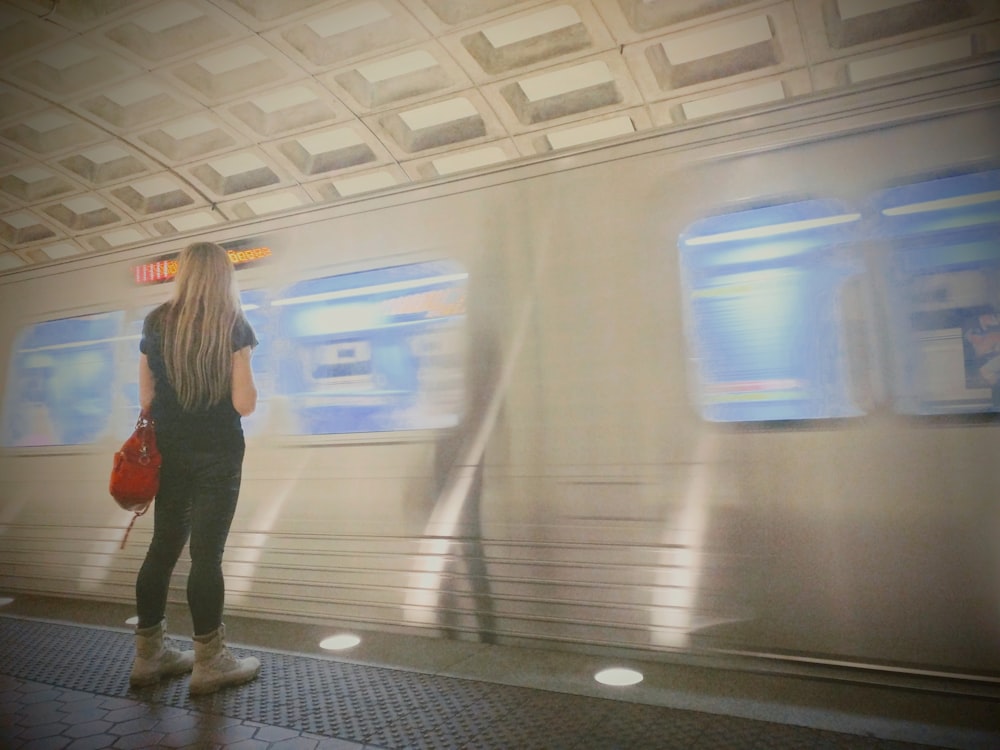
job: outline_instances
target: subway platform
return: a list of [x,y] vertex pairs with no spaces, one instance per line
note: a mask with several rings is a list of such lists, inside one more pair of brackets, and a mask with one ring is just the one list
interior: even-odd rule
[[[4,748],[94,749],[99,748],[197,748],[319,750],[627,750],[747,748],[913,750],[932,748],[1000,749],[1000,686],[988,680],[970,685],[942,678],[871,675],[859,680],[852,670],[747,670],[613,658],[398,634],[362,633],[362,642],[349,652],[333,655],[317,646],[330,627],[230,616],[226,620],[230,646],[239,655],[255,654],[263,664],[256,681],[203,697],[188,696],[186,675],[137,691],[128,686],[133,643],[129,605],[12,594],[0,613],[0,744]],[[593,673],[610,665],[634,667],[645,675],[640,684],[616,688],[595,683]],[[175,643],[190,648],[184,609],[172,604],[167,616]]]

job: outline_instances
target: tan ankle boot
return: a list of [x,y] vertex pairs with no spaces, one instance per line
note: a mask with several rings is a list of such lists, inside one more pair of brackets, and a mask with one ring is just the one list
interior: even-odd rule
[[130,686],[141,687],[154,684],[164,677],[179,675],[191,671],[195,660],[195,654],[191,651],[182,651],[166,646],[164,642],[165,620],[156,625],[135,631],[136,653],[130,677]]
[[225,626],[221,625],[214,633],[194,637],[195,659],[189,690],[190,694],[203,694],[212,693],[225,686],[241,684],[252,680],[258,675],[260,668],[260,661],[254,657],[238,658],[229,651],[225,644]]

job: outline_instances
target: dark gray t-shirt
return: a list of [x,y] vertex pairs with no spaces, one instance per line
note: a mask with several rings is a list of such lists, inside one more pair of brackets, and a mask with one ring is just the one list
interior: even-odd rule
[[[184,412],[178,401],[176,392],[169,382],[163,355],[163,327],[168,304],[164,303],[151,311],[144,320],[139,350],[146,355],[155,381],[155,394],[150,414],[155,421],[158,443],[182,445],[192,449],[220,450],[242,447],[244,441],[240,415],[233,406],[230,398],[224,398],[212,407],[194,412]],[[249,323],[241,316],[234,325],[232,345],[234,352],[247,346],[256,347],[258,341]]]

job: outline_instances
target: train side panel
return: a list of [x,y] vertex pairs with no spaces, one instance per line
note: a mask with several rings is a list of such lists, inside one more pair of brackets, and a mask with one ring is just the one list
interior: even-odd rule
[[[898,185],[997,169],[998,90],[985,72],[807,104],[339,207],[227,230],[263,238],[274,253],[270,264],[238,272],[243,288],[260,290],[277,322],[305,298],[296,285],[386,268],[438,263],[461,270],[465,307],[451,309],[461,345],[413,337],[408,351],[461,359],[461,402],[452,425],[339,433],[335,415],[308,434],[290,412],[333,393],[340,401],[394,390],[367,378],[377,341],[354,335],[333,308],[322,309],[310,338],[276,322],[266,376],[277,378],[264,416],[249,434],[243,490],[226,557],[227,608],[260,616],[601,652],[664,654],[758,653],[983,675],[1000,672],[1000,558],[994,541],[1000,531],[1000,434],[982,383],[969,385],[974,398],[945,415],[924,389],[916,400],[893,400],[907,369],[894,326],[915,316],[894,314],[888,243],[870,230],[870,197]],[[115,422],[96,440],[68,447],[10,446],[0,456],[1,587],[11,590],[129,601],[152,519],[140,519],[124,551],[118,548],[127,517],[106,494],[109,460],[132,413],[126,389],[115,389]],[[17,350],[19,333],[35,322],[121,310],[132,316],[168,295],[169,286],[137,287],[128,280],[133,263],[175,247],[164,244],[0,281],[0,352]],[[779,374],[711,379],[726,368],[708,361],[701,332],[725,319],[727,354],[755,363],[770,329],[759,318],[803,341]],[[763,218],[790,206],[810,219],[768,219],[783,233],[801,232],[808,241],[777,256],[728,254],[734,238],[761,235]],[[1000,306],[1000,246],[987,244],[971,262],[981,278],[975,304]],[[930,317],[916,352],[957,352],[949,323]],[[284,392],[279,370],[293,366],[312,379],[309,394]],[[1,383],[11,393],[11,355],[5,354]],[[710,256],[721,260],[708,270],[691,266]],[[170,597],[184,600],[180,575]],[[686,266],[685,237],[695,249]]]

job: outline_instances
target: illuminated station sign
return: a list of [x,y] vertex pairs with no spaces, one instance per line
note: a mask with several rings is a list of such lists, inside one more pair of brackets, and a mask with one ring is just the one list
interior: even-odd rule
[[[137,284],[153,284],[166,282],[172,280],[178,271],[179,251],[139,265],[134,267],[134,279]],[[252,247],[241,247],[227,248],[227,252],[231,261],[237,269],[259,261],[271,256],[272,252],[268,246],[254,246]]]

